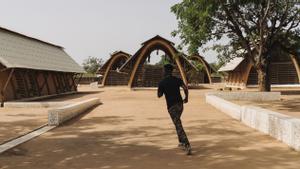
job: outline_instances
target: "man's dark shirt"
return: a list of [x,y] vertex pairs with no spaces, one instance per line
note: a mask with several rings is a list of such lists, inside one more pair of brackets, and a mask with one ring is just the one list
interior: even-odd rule
[[159,83],[158,92],[164,94],[166,99],[168,109],[174,105],[178,103],[182,103],[183,102],[182,97],[180,93],[180,86],[184,85],[183,84],[183,81],[180,79],[176,77],[172,76],[167,76]]

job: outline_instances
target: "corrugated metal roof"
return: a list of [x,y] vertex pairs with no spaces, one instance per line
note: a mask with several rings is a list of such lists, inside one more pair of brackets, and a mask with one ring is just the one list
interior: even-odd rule
[[241,57],[237,57],[231,60],[231,61],[227,63],[218,70],[220,72],[232,71],[233,70],[245,59]]
[[8,68],[25,68],[30,69],[45,70],[67,72],[71,72],[84,73],[83,68],[76,63],[63,49],[62,47],[55,45],[20,34],[0,27],[0,62]]

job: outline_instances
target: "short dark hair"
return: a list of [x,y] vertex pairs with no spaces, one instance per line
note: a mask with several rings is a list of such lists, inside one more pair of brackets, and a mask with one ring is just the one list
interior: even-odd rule
[[165,67],[164,68],[165,72],[172,72],[174,68],[172,64],[167,64],[163,66]]

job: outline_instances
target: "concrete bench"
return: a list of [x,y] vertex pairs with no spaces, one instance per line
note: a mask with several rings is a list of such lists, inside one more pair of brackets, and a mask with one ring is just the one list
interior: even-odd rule
[[281,99],[281,93],[279,92],[245,92],[239,91],[241,92],[213,92],[205,94],[207,95],[212,95],[228,100],[233,100],[250,101],[277,101]]
[[45,108],[56,107],[60,107],[65,106],[70,104],[72,103],[64,102],[5,102],[4,105],[5,108]]
[[235,104],[220,97],[216,96],[212,94],[206,94],[206,102],[235,119],[240,121],[246,125],[259,131],[269,135],[285,143],[296,150],[300,152],[300,119],[289,116],[276,112],[258,107],[254,106],[242,106]]
[[48,125],[53,126],[57,126],[68,120],[69,120],[81,114],[90,108],[91,108],[94,106],[101,104],[100,99],[98,98],[93,98],[80,102],[76,103],[61,107],[53,109],[50,109],[48,112]]

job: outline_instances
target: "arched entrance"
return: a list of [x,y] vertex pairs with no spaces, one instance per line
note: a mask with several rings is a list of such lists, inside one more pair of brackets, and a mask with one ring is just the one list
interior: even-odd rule
[[[146,67],[144,63],[151,53],[152,52],[156,50],[160,50],[164,52],[169,59],[174,63],[175,67],[174,74],[180,76],[187,85],[187,80],[183,67],[183,66],[180,60],[180,56],[175,48],[173,43],[159,36],[155,36],[155,37],[143,43],[141,48],[137,51],[135,55],[128,60],[122,67],[121,70],[122,72],[126,72],[130,74],[130,76],[128,84],[129,87],[157,87],[158,84],[156,84],[162,77],[162,73],[155,72],[155,69],[151,70],[150,69],[152,68]],[[148,73],[148,77],[153,78],[153,83],[148,85],[145,85],[144,80],[148,81],[146,80],[148,79],[143,79],[141,78],[143,73]],[[149,72],[144,72],[147,71]]]
[[210,65],[206,62],[202,56],[198,55],[193,55],[189,57],[189,59],[194,61],[197,62],[201,63],[203,66],[204,71],[205,69],[204,81],[202,82],[206,83],[210,83],[210,84],[212,83],[211,72],[212,74],[214,70],[210,67]]
[[123,74],[125,73],[118,72],[118,69],[129,59],[131,55],[121,51],[120,51],[113,53],[110,59],[103,65],[99,71],[101,73],[102,71],[103,75],[103,78],[101,83],[103,86],[118,85],[126,85],[128,81],[128,74]]
[[[269,73],[271,84],[278,85],[287,85],[287,84],[291,85],[298,84],[300,83],[300,79],[299,78],[300,74],[297,69],[298,67],[299,69],[299,64],[294,55],[290,55],[290,57],[280,57],[278,56],[273,58],[270,64],[270,71]],[[254,67],[252,66],[251,65],[251,69],[248,74],[247,85],[257,85],[258,83],[258,74]]]

